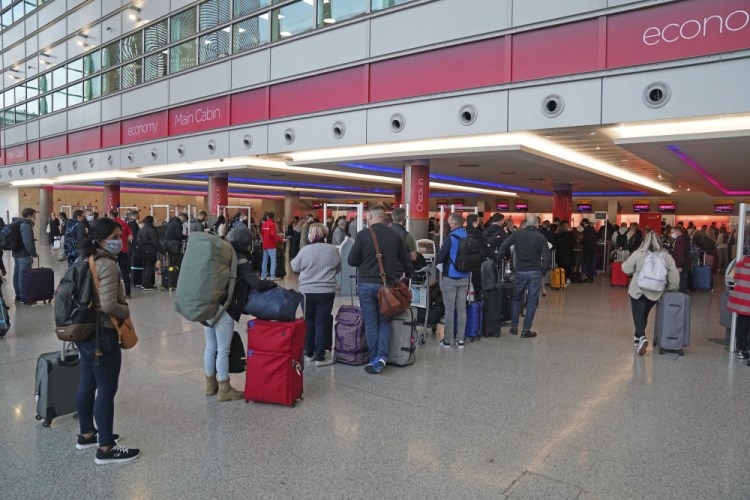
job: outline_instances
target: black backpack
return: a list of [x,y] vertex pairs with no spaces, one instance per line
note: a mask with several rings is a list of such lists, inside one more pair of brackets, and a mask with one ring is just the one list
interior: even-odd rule
[[458,248],[455,261],[451,261],[457,272],[463,273],[478,272],[481,266],[482,260],[482,245],[477,239],[468,234],[464,240],[453,234],[449,235],[454,238],[458,243]]
[[95,292],[88,260],[80,260],[72,265],[66,272],[55,291],[54,312],[57,337],[63,340],[70,341],[81,341],[91,336],[95,330],[97,312],[94,304]]
[[76,220],[72,224],[69,220],[66,224],[65,237],[65,251],[68,257],[76,257],[81,253],[78,247],[80,242],[76,234],[76,229],[79,224],[84,224],[81,222]]
[[627,233],[623,234],[618,232],[618,235],[617,235],[615,244],[617,249],[626,249],[628,246],[628,242]]
[[3,250],[8,250],[13,251],[23,249],[23,241],[20,229],[20,223],[15,222],[5,225],[0,231],[0,245]]

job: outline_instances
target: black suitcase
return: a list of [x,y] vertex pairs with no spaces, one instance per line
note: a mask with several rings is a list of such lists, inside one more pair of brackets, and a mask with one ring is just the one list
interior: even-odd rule
[[511,314],[514,289],[513,283],[511,281],[507,281],[502,283],[500,291],[501,297],[500,295],[501,322],[511,321]]
[[285,247],[282,243],[277,246],[276,257],[277,263],[276,261],[275,277],[279,278],[283,278],[286,276],[285,259]]
[[144,267],[143,259],[139,257],[133,255],[131,262],[131,283],[133,287],[142,286],[142,275]]
[[54,296],[55,288],[55,282],[54,271],[50,268],[36,267],[38,268],[30,268],[24,271],[22,278],[23,280],[24,300],[28,302],[46,301],[51,301]]
[[163,261],[162,272],[162,289],[169,290],[176,290],[180,272],[179,262],[175,263],[168,255]]
[[483,332],[484,336],[490,336],[499,337],[501,332],[501,324],[502,320],[501,307],[501,303],[500,299],[501,295],[500,290],[484,291],[483,294]]
[[37,420],[43,420],[44,427],[49,427],[54,418],[75,412],[76,395],[80,381],[79,354],[72,344],[63,343],[63,350],[43,354],[39,356],[37,363],[36,380],[35,388]]
[[246,370],[246,349],[244,348],[244,344],[239,333],[235,331],[233,334],[230,346],[229,359],[228,357],[229,365],[229,373],[244,373]]
[[0,293],[0,338],[5,336],[9,330],[11,325],[10,320],[9,313],[9,309],[5,302],[4,298]]

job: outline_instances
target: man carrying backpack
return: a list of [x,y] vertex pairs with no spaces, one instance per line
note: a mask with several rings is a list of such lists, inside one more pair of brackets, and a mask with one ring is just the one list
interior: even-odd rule
[[503,223],[504,219],[504,215],[500,213],[494,213],[490,219],[490,224],[484,232],[483,236],[485,253],[484,257],[498,259],[497,251],[502,244],[509,235]]
[[80,255],[79,244],[84,238],[86,233],[86,227],[84,223],[84,212],[80,209],[74,211],[71,220],[68,221],[65,233],[65,251],[68,262],[68,267],[71,267]]
[[[450,233],[443,242],[436,257],[436,262],[442,265],[442,275],[440,284],[445,310],[444,322],[445,326],[445,337],[439,344],[445,348],[450,348],[453,340],[454,332],[456,337],[456,344],[459,349],[464,348],[464,337],[466,326],[466,307],[469,284],[470,272],[463,267],[466,259],[466,244],[461,244],[467,240],[467,233],[463,226],[464,220],[460,213],[451,213],[448,219]],[[454,315],[458,321],[454,326]]]
[[25,208],[22,212],[20,218],[13,218],[11,223],[16,225],[11,230],[6,239],[10,239],[12,243],[12,253],[15,263],[13,279],[13,284],[16,296],[15,303],[22,303],[26,301],[23,288],[23,278],[24,272],[32,267],[33,258],[38,258],[34,242],[33,227],[36,216],[36,210],[32,208]]
[[532,338],[538,334],[531,330],[544,276],[551,266],[551,254],[547,239],[538,231],[538,217],[530,214],[525,221],[525,227],[511,234],[499,248],[499,253],[504,255],[513,245],[515,258],[514,291],[511,312],[511,325],[510,333],[514,335],[518,334],[519,318],[525,296],[527,302],[521,338]]

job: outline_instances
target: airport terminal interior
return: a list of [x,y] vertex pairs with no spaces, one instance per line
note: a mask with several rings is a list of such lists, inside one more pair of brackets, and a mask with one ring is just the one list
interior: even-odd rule
[[[81,212],[106,218],[110,212],[142,224],[149,215],[158,229],[184,213],[185,253],[203,211],[206,231],[223,234],[238,220],[257,231],[270,215],[279,236],[277,286],[298,290],[301,278],[290,267],[303,221],[346,222],[332,316],[343,306],[357,305],[356,268],[345,262],[371,208],[400,209],[430,272],[412,277],[413,309],[426,317],[415,329],[414,363],[368,374],[363,365],[302,363],[304,397],[291,406],[204,396],[204,327],[175,311],[179,282],[162,286],[172,273],[160,254],[151,290],[130,253],[125,268],[135,284],[127,300],[139,343],[123,353],[112,429],[121,446],[142,450],[137,461],[99,466],[96,447],[79,451],[79,414],[70,411],[47,422],[39,420],[38,357],[64,348],[55,333],[55,301],[25,299],[12,279],[28,249],[4,249],[2,294],[10,326],[0,338],[0,498],[248,498],[749,499],[747,416],[750,367],[738,352],[736,318],[725,307],[734,289],[734,267],[750,250],[750,102],[746,98],[750,64],[750,3],[739,0],[0,0],[0,216],[7,225],[34,210],[32,268],[51,269],[56,287],[75,258],[60,227]],[[522,231],[528,217],[570,224],[548,238],[567,276],[544,286],[533,323],[534,339],[512,334],[504,318],[498,335],[441,348],[445,319],[429,320],[430,286],[444,279],[434,256],[449,238],[448,218],[455,213],[475,218],[486,233],[501,213],[504,231]],[[662,352],[654,337],[657,310],[648,317],[646,350],[636,350],[627,275],[618,282],[623,257],[612,231],[621,227],[659,233],[671,248],[670,228],[683,226],[696,244],[689,261],[689,341],[682,352]],[[593,276],[582,265],[582,243],[571,249],[571,265],[562,264],[559,234],[578,240],[588,222],[597,233]],[[252,382],[245,373],[231,373],[231,385],[241,391]],[[247,344],[248,314],[233,326]],[[707,286],[696,281],[700,270],[709,271]],[[476,292],[467,301],[483,302],[488,295]],[[181,266],[181,279],[196,270]]]

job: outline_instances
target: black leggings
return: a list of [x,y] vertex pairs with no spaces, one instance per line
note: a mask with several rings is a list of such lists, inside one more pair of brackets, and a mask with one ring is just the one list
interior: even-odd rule
[[744,352],[748,351],[748,342],[750,339],[750,316],[738,314],[737,316],[736,329],[736,350]]

